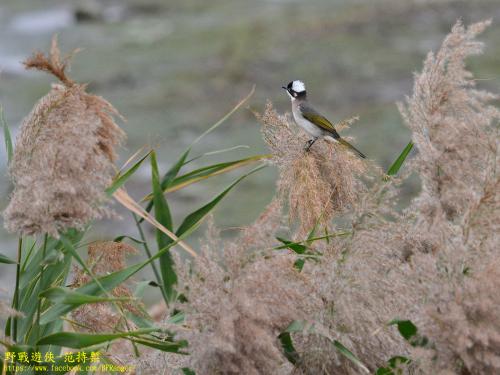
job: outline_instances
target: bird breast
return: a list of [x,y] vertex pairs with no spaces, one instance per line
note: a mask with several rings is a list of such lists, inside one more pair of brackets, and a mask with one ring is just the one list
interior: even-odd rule
[[301,127],[304,130],[310,135],[314,137],[319,137],[323,135],[323,130],[319,127],[315,125],[308,120],[303,117],[300,110],[298,105],[294,102],[293,104],[292,102],[292,111],[294,119],[297,125]]

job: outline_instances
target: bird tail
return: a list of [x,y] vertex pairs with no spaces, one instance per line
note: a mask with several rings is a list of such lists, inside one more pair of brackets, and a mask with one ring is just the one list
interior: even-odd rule
[[353,146],[348,142],[341,138],[337,139],[337,141],[342,145],[346,147],[356,154],[360,157],[362,158],[366,158],[366,156],[360,151]]

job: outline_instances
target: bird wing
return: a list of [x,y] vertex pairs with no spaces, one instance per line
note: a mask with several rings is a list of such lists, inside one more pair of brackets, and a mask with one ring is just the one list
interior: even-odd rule
[[322,115],[313,108],[309,106],[302,104],[300,107],[303,116],[309,121],[326,131],[332,134],[333,138],[337,139],[341,137],[340,136],[335,129],[332,123]]

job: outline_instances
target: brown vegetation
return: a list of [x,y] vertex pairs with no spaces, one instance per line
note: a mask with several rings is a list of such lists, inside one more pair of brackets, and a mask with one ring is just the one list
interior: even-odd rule
[[[257,114],[257,118],[261,121],[263,137],[272,152],[271,162],[277,166],[280,172],[280,177],[277,184],[278,188],[278,196],[284,205],[288,205],[290,220],[299,219],[300,225],[298,235],[304,235],[317,224],[327,225],[335,214],[341,213],[351,206],[360,191],[364,187],[358,178],[367,168],[365,162],[345,150],[341,145],[319,140],[309,152],[304,152],[304,146],[308,138],[303,132],[297,132],[289,117],[280,115],[274,110],[269,101],[262,115]],[[347,120],[346,125],[351,122]]]
[[[138,253],[135,248],[122,242],[97,242],[93,243],[88,246],[88,257],[86,262],[88,267],[94,276],[103,276],[110,273],[124,269],[126,267],[125,260],[128,255]],[[80,331],[101,332],[110,332],[117,329],[125,323],[122,316],[111,303],[95,303],[82,306],[72,312],[72,317],[77,324],[74,328]],[[74,276],[72,286],[77,288],[92,281],[91,276],[86,273],[82,268],[76,268]],[[111,296],[132,298],[132,293],[128,287],[124,285],[120,285],[111,291]],[[136,314],[140,316],[142,314],[137,301],[130,302],[117,302],[120,307]]]
[[113,116],[118,116],[116,109],[104,99],[87,93],[85,85],[75,83],[66,76],[65,70],[70,57],[64,58],[62,62],[55,38],[49,56],[37,53],[25,62],[26,68],[46,71],[56,76],[63,84],[54,84],[50,92],[42,98],[24,120],[16,142],[15,152],[9,170],[14,187],[9,206],[4,210],[5,225],[8,230],[24,234],[33,234],[48,233],[57,238],[58,232],[70,228],[81,228],[91,220],[107,215],[111,212],[102,205],[106,199],[104,191],[109,184],[114,172],[115,147],[124,139],[125,135],[115,122]]

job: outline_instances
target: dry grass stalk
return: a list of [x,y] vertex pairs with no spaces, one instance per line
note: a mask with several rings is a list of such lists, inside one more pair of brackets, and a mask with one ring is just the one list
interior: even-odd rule
[[48,58],[41,53],[37,53],[25,62],[26,68],[47,71],[60,79],[63,84],[54,84],[50,92],[42,98],[24,120],[16,142],[15,152],[9,170],[14,186],[10,202],[4,213],[6,228],[10,231],[29,235],[43,233],[49,233],[57,238],[58,232],[70,228],[81,228],[90,221],[110,214],[110,210],[102,205],[106,200],[104,190],[111,181],[114,172],[115,148],[125,138],[125,134],[114,121],[114,117],[119,116],[115,108],[103,98],[85,92],[85,86],[74,82],[66,76],[65,69],[69,60],[69,56],[61,61],[56,39],[53,39],[51,51]]
[[168,236],[180,246],[184,250],[192,256],[196,258],[197,253],[187,244],[183,241],[179,239],[176,235],[165,227],[160,223],[132,198],[123,188],[119,188],[118,190],[113,193],[113,197],[121,204],[129,210],[145,220]]
[[[298,133],[294,130],[289,117],[279,115],[274,109],[269,101],[262,115],[256,115],[262,124],[262,131],[264,139],[271,150],[273,157],[271,162],[278,166],[280,173],[278,184],[278,190],[282,200],[288,203],[291,219],[298,218],[300,223],[299,236],[310,231],[318,222],[326,226],[335,214],[341,213],[351,206],[363,185],[356,177],[366,171],[366,164],[354,155],[346,150],[342,146],[322,140],[315,143],[314,147],[309,152],[305,152],[304,145],[308,138],[302,131]],[[341,127],[345,127],[352,123],[355,118],[341,122]]]

